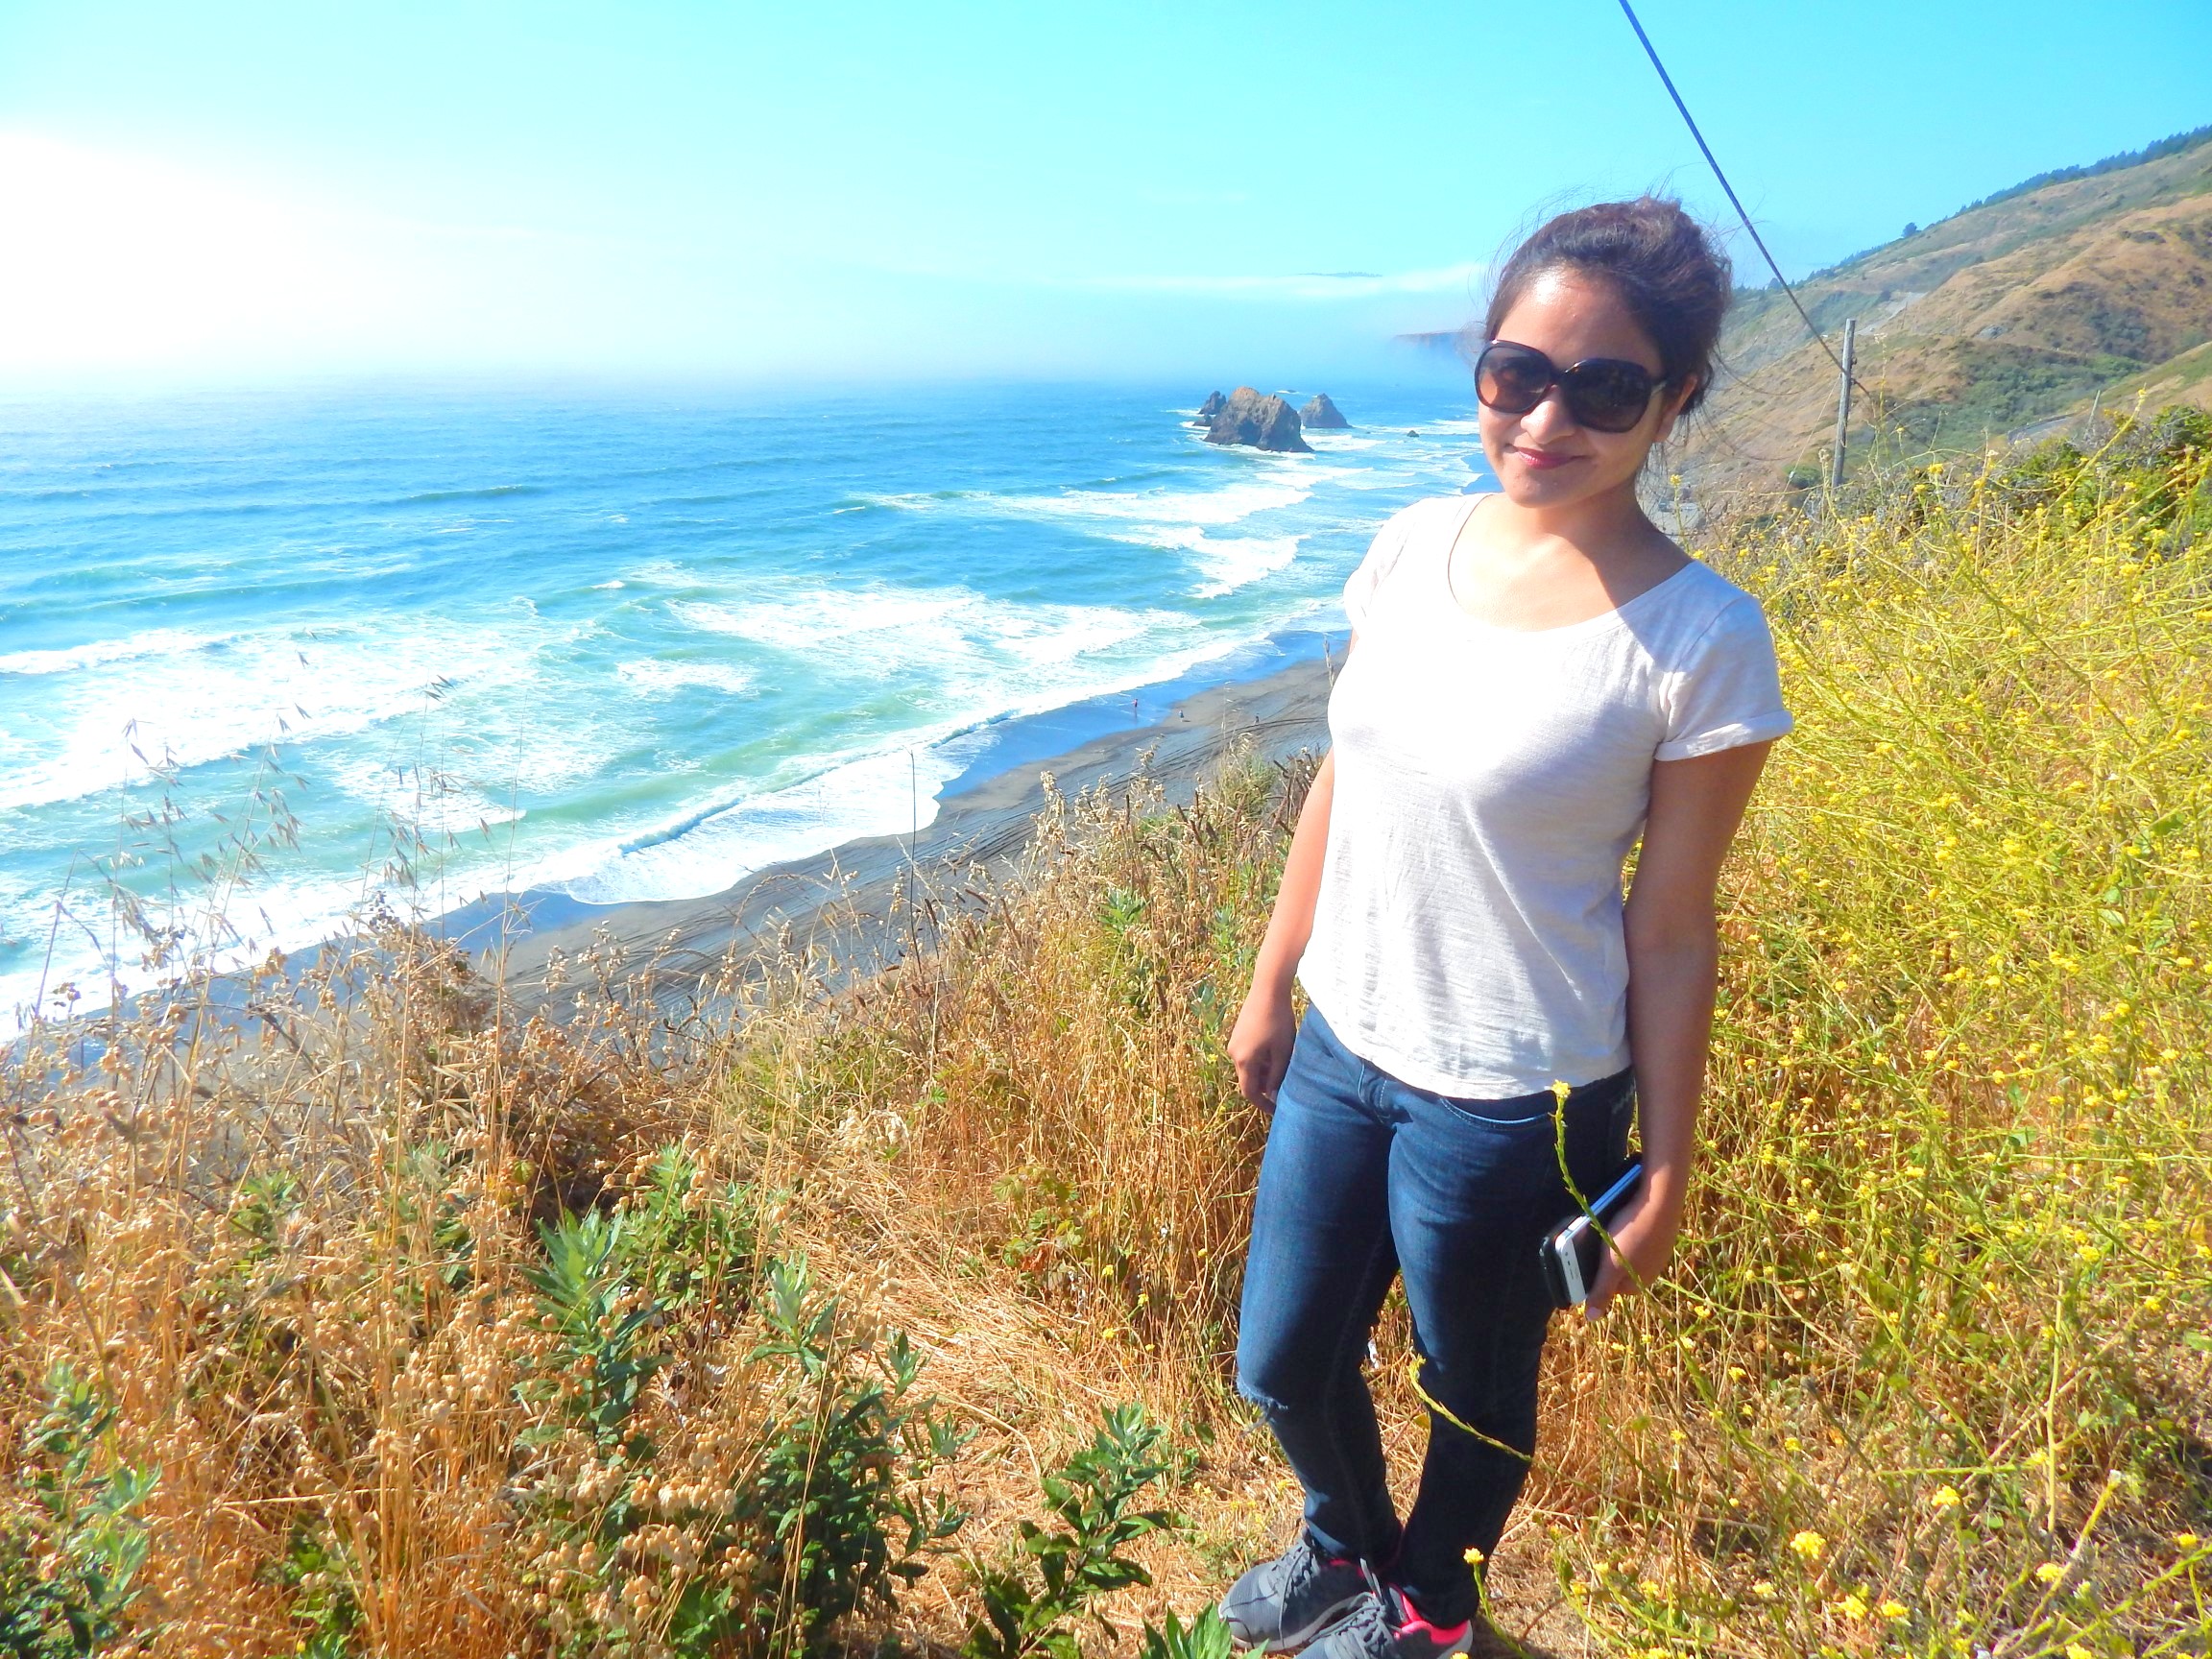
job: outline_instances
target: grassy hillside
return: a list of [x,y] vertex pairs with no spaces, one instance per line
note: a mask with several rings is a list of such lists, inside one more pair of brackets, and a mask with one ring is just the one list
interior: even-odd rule
[[[1813,319],[1835,344],[1845,318],[1859,320],[1859,376],[1869,394],[1856,406],[1853,444],[1864,452],[1976,449],[1983,442],[2080,407],[2103,393],[2109,406],[2154,381],[2159,400],[2212,402],[2205,376],[2175,363],[2212,338],[2212,129],[2154,148],[2150,158],[2008,193],[1821,273],[1799,289]],[[1833,439],[1836,372],[1779,290],[1742,293],[1722,347],[1729,370],[1704,428],[1687,439],[1683,458],[1704,476],[1726,485],[1773,488],[1792,467],[1815,464]]]
[[[242,1027],[148,1012],[115,1028],[42,1033],[0,1072],[0,1652],[364,1656],[961,1653],[968,1659],[1225,1659],[1220,1626],[1194,1617],[1246,1560],[1286,1539],[1296,1495],[1228,1373],[1239,1265],[1262,1121],[1234,1096],[1222,1048],[1308,772],[1240,768],[1174,812],[1143,790],[1060,804],[1012,884],[950,876],[929,899],[946,942],[905,970],[832,997],[805,959],[732,984],[750,1020],[686,1019],[591,956],[555,967],[583,1010],[573,1025],[517,1021],[437,945],[389,928],[377,951],[291,980],[270,965]],[[1545,1435],[1529,1494],[1491,1575],[1499,1622],[1545,1653],[2091,1657],[2204,1652],[2212,1635],[2212,503],[2205,429],[2131,427],[2095,456],[2054,447],[2003,473],[1926,468],[1859,480],[1835,513],[1708,525],[1704,554],[1765,596],[1801,728],[1780,747],[1723,882],[1725,962],[1701,1175],[1674,1279],[1595,1329],[1563,1320],[1547,1365]],[[1424,1432],[1394,1307],[1374,1378],[1401,1468]]]

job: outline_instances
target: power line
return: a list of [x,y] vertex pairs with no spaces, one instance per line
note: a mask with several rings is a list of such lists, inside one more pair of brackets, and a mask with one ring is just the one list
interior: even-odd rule
[[1814,338],[1840,373],[1856,382],[1811,318],[1764,242],[1691,113],[1628,0],[1618,0],[1621,7],[1665,87],[1743,226],[1782,289]]

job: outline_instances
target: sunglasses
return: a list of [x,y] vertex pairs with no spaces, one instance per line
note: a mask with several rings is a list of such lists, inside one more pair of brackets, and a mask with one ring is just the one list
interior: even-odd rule
[[1481,351],[1475,366],[1476,394],[1482,405],[1501,413],[1522,417],[1533,411],[1555,384],[1561,391],[1566,408],[1579,426],[1613,434],[1628,432],[1642,421],[1653,393],[1668,381],[1631,361],[1593,357],[1561,369],[1540,350],[1509,341],[1492,340]]

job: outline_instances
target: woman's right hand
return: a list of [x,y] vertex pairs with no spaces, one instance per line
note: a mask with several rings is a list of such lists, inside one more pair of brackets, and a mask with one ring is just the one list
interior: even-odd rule
[[1249,1102],[1270,1114],[1275,1108],[1277,1091],[1287,1069],[1297,1030],[1289,986],[1266,990],[1256,984],[1239,1011],[1227,1042],[1227,1052],[1235,1068],[1239,1092]]
[[1302,806],[1265,933],[1256,956],[1251,989],[1234,1023],[1226,1046],[1241,1094],[1255,1106],[1272,1113],[1278,1089],[1289,1063],[1297,1029],[1292,1007],[1292,984],[1311,933],[1334,797],[1334,770],[1333,752],[1320,762]]

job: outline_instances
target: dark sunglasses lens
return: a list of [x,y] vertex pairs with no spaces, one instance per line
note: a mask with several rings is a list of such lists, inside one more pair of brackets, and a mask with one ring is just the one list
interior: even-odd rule
[[1484,405],[1503,413],[1526,415],[1536,407],[1553,381],[1553,369],[1548,358],[1530,349],[1510,345],[1495,344],[1486,349],[1478,362],[1477,396]]
[[1599,360],[1577,365],[1561,375],[1571,410],[1582,424],[1602,431],[1616,433],[1629,431],[1641,421],[1657,380],[1634,363]]

